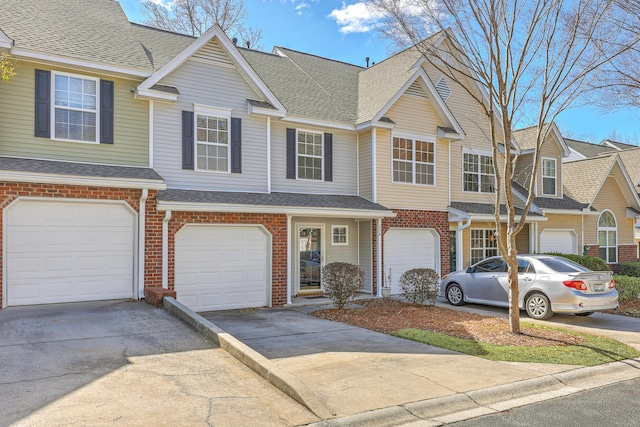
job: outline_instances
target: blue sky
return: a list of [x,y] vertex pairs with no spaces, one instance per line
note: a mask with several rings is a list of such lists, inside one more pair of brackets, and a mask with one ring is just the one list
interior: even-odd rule
[[[364,66],[367,55],[374,62],[381,61],[390,54],[385,42],[370,25],[370,14],[358,0],[245,0],[245,5],[249,13],[247,26],[261,28],[263,33],[262,44],[264,50],[269,51],[275,46],[281,46],[337,60]],[[597,142],[608,137],[615,131],[623,139],[640,145],[640,109],[626,109],[605,113],[594,107],[580,107],[563,112],[556,121],[563,132],[574,138]],[[140,12],[140,0],[119,0],[129,19],[134,22],[142,22],[144,18]]]

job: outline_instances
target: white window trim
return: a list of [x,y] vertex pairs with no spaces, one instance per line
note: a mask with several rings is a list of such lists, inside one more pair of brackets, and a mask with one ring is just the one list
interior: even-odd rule
[[[461,184],[461,189],[463,193],[484,194],[496,194],[497,188],[495,174],[495,170],[496,166],[493,162],[493,157],[491,153],[484,151],[475,151],[463,149],[461,163],[461,169],[462,177]],[[478,170],[477,174],[478,178],[478,191],[473,191],[465,190],[464,181],[465,170],[464,169],[464,154],[469,154],[473,155],[478,156]],[[481,191],[482,187],[480,177],[484,174],[481,174],[480,169],[480,156],[491,157],[494,169],[494,174],[492,175],[494,180],[494,192],[485,192]]]
[[[614,264],[618,263],[618,247],[619,235],[617,225],[618,220],[615,215],[611,210],[605,209],[600,214],[598,218],[597,229],[597,241],[599,249],[603,247],[601,245],[600,247],[599,232],[602,231],[606,232],[607,240],[608,243],[608,232],[615,231],[615,236],[616,242],[615,246],[604,246],[607,248],[606,253],[607,258],[603,259],[609,264]],[[605,212],[609,212],[613,216],[615,223],[615,227],[600,227],[600,220],[602,216]],[[608,255],[608,249],[615,247],[615,260],[609,262]]]
[[[194,121],[193,125],[194,127],[193,134],[195,147],[194,148],[194,171],[203,173],[222,174],[231,174],[231,115],[232,109],[198,104],[193,103],[194,111]],[[200,115],[227,119],[228,133],[228,140],[227,145],[228,149],[227,154],[227,171],[220,171],[198,168],[197,148],[199,143],[197,137],[197,116]]]
[[[557,161],[555,158],[545,157],[541,157],[541,176],[542,182],[541,180],[542,189],[541,191],[543,196],[557,196],[557,184],[558,180],[557,178],[558,172],[557,165]],[[550,178],[554,179],[554,193],[544,193],[544,178]],[[553,161],[555,174],[554,176],[544,174],[544,161]]]
[[[423,137],[421,136],[403,133],[393,133],[391,136],[390,174],[391,182],[392,184],[407,185],[416,185],[428,187],[436,187],[436,170],[437,160],[436,155],[437,150],[436,139],[432,137]],[[395,172],[393,168],[394,164],[393,147],[393,142],[394,138],[407,139],[412,140],[412,159],[411,163],[412,167],[412,182],[395,181],[393,176]],[[429,165],[432,163],[416,162],[416,146],[415,141],[427,142],[433,144],[433,184],[422,184],[416,182],[416,163]]]
[[[332,225],[331,228],[331,238],[332,246],[348,246],[349,244],[349,227],[346,225]],[[334,237],[335,237],[334,232],[337,229],[344,229],[345,233],[345,241],[344,243],[340,242],[335,242]]]
[[[324,182],[325,162],[325,153],[324,132],[319,131],[315,130],[303,129],[296,129],[295,140],[296,155],[295,158],[296,180],[312,182]],[[298,138],[299,132],[301,132],[320,135],[322,147],[320,179],[302,178],[299,177],[299,160],[300,154],[298,150]],[[305,154],[304,157],[310,157],[314,158],[317,156],[309,156]]]
[[[50,93],[50,139],[59,141],[72,142],[87,144],[100,144],[100,108],[101,104],[100,95],[100,78],[77,74],[55,71],[51,70]],[[55,102],[55,77],[58,75],[96,81],[96,108],[94,111],[96,118],[96,137],[95,141],[88,141],[72,139],[56,138],[55,125],[55,111],[56,107]],[[67,107],[59,107],[63,109],[75,111],[85,111],[89,112],[92,110],[89,110]]]
[[[496,255],[500,255],[499,247],[490,247],[486,246],[486,239],[487,238],[483,237],[483,248],[474,248],[472,245],[472,231],[482,231],[484,235],[488,231],[494,234],[494,240],[495,238],[495,229],[483,228],[474,228],[470,230],[469,234],[470,254],[470,264],[472,265],[483,260],[487,258],[487,249],[492,250],[496,250]],[[473,254],[474,250],[478,251],[478,250],[482,249],[483,253],[481,260],[473,262]]]

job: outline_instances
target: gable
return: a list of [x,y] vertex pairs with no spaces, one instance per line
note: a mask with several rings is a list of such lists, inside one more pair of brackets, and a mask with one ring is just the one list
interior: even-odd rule
[[421,136],[436,136],[438,126],[446,126],[433,107],[426,96],[418,96],[414,95],[414,91],[406,91],[387,111],[386,116],[394,122],[394,132],[409,132]]
[[193,54],[190,59],[191,60],[199,61],[214,65],[232,67],[234,67],[234,64],[227,53],[223,49],[215,37],[207,43]]

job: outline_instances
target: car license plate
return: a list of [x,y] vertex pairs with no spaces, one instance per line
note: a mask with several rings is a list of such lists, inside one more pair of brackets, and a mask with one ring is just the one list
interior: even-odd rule
[[594,289],[596,292],[600,292],[604,291],[605,287],[605,285],[603,284],[596,284],[594,285]]

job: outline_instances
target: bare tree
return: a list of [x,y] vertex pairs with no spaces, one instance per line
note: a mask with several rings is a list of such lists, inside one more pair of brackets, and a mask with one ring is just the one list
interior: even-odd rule
[[229,37],[237,37],[245,46],[248,41],[250,46],[254,48],[261,48],[260,43],[263,32],[259,29],[246,28],[244,24],[248,14],[243,0],[175,0],[166,4],[162,1],[152,0],[142,0],[142,12],[146,17],[145,24],[171,31],[195,36],[199,36],[215,24],[219,25]]
[[[481,108],[488,128],[487,137],[492,149],[496,184],[494,207],[498,247],[508,266],[510,330],[520,334],[516,237],[523,228],[533,200],[535,180],[530,180],[527,200],[519,219],[515,213],[516,203],[512,190],[516,163],[521,150],[513,138],[513,128],[525,118],[536,128],[535,149],[530,176],[536,176],[541,156],[541,148],[552,122],[560,112],[602,87],[597,78],[607,71],[616,59],[637,45],[639,36],[633,32],[638,26],[637,17],[622,10],[618,0],[367,0],[376,13],[386,17],[381,31],[396,42],[407,40],[419,50],[427,62],[465,90]],[[425,31],[441,30],[437,44],[432,37],[425,41]],[[500,218],[500,205],[506,206],[506,225]]]

